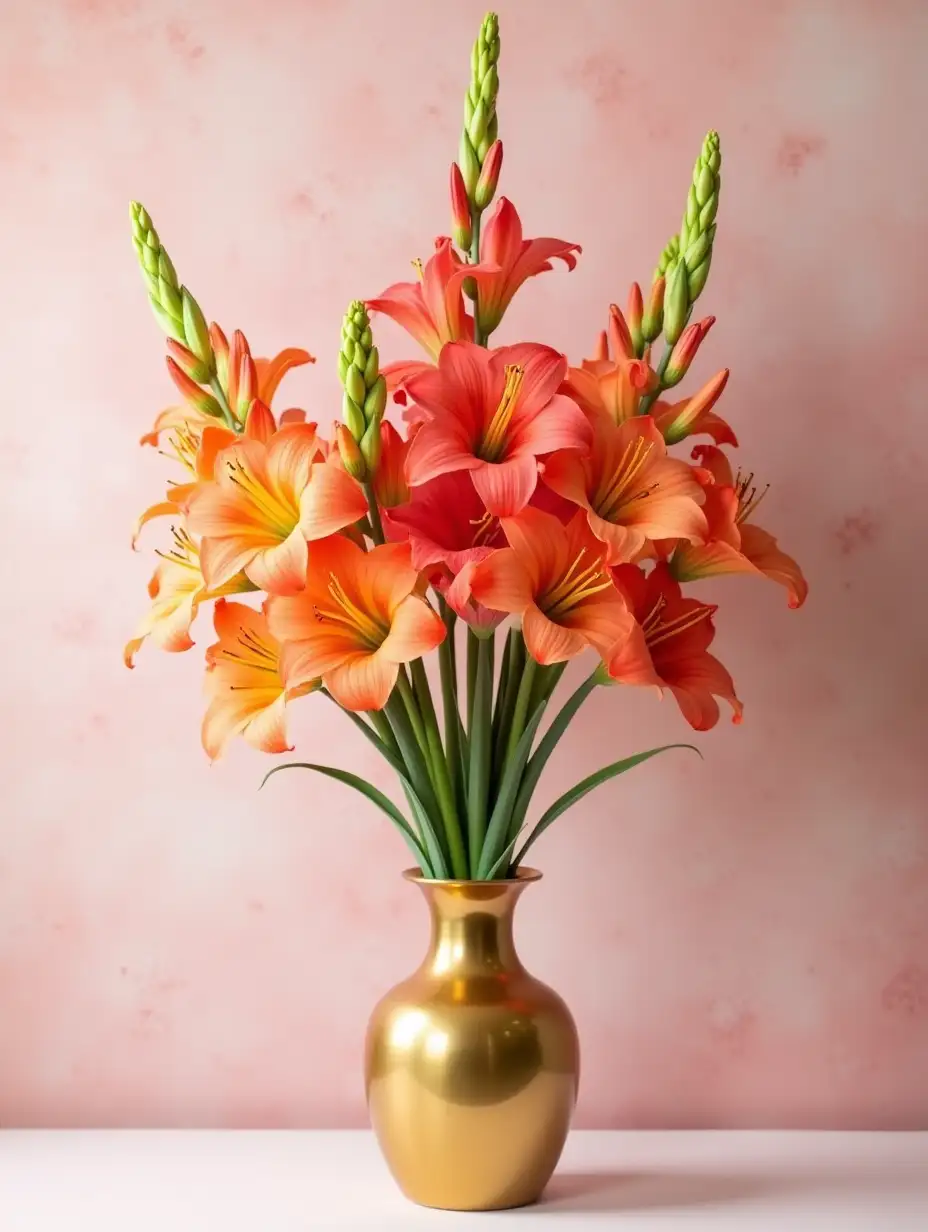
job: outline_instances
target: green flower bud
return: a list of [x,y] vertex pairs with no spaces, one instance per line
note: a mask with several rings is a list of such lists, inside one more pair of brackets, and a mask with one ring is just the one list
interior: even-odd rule
[[186,345],[182,300],[175,269],[168,255],[162,246],[149,214],[139,202],[131,202],[130,207],[133,245],[156,318],[163,331],[171,338]]
[[382,375],[377,377],[365,400],[363,409],[366,422],[370,423],[375,418],[382,418],[385,409],[387,397],[386,380]]
[[465,97],[464,122],[458,161],[469,199],[474,204],[474,191],[487,153],[498,138],[498,125],[496,108],[499,85],[498,61],[500,52],[499,25],[497,15],[489,12],[485,17],[471,54],[471,80]]
[[[348,432],[361,451],[365,481],[373,475],[379,453],[379,445],[369,444],[365,450],[364,441],[376,435],[379,443],[379,424],[384,412],[387,398],[386,381],[379,371],[379,352],[374,343],[367,309],[361,301],[353,301],[343,319],[341,348],[338,359],[339,376],[344,388],[343,407],[343,419]],[[341,451],[344,459],[348,450],[343,444]],[[376,423],[376,433],[371,434],[371,426]]]
[[715,219],[717,214],[721,182],[720,172],[721,160],[719,137],[715,131],[709,131],[693,170],[692,182],[687,195],[687,204],[679,235],[679,247],[686,260],[690,279],[689,289],[690,303],[694,302],[704,287],[708,273],[716,226]]
[[671,347],[676,343],[685,326],[690,306],[688,284],[688,271],[684,258],[679,258],[667,274],[663,308],[663,328],[666,341]]
[[381,430],[382,412],[372,417],[360,443],[360,451],[369,475],[374,475],[377,470],[381,456],[382,442]]
[[215,374],[216,369],[214,353],[210,339],[208,326],[201,309],[196,301],[186,288],[181,287],[182,314],[186,346],[208,370],[207,381]]
[[680,248],[679,236],[675,235],[669,240],[662,253],[654,273],[652,281],[656,281],[660,278],[665,276],[668,269],[676,260],[679,254],[679,246]]

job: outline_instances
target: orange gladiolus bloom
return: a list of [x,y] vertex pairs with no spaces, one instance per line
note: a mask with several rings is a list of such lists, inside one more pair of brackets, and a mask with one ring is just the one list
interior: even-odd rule
[[392,318],[417,340],[435,361],[446,342],[473,338],[473,320],[465,310],[461,286],[465,279],[473,274],[475,267],[465,265],[456,254],[448,236],[436,240],[436,251],[424,265],[415,262],[419,275],[418,281],[394,283],[377,298],[366,301],[366,306],[370,312],[379,311]]
[[730,463],[721,450],[713,446],[696,446],[691,453],[705,471],[705,511],[708,522],[708,532],[704,544],[677,544],[670,559],[671,572],[679,581],[689,581],[716,575],[739,573],[761,574],[784,586],[787,590],[789,607],[799,608],[807,598],[808,586],[797,562],[778,548],[776,538],[749,521],[767,491],[758,492],[753,483],[753,475],[733,477]]
[[198,484],[188,503],[190,529],[202,536],[201,557],[204,575],[210,588],[219,586],[240,570],[268,594],[291,594],[303,588],[308,556],[307,541],[326,537],[356,522],[366,512],[367,504],[362,488],[338,464],[322,462],[323,448],[312,425],[296,425],[278,430],[268,441],[239,439],[216,454],[213,479]]
[[202,742],[207,753],[214,761],[235,735],[240,735],[255,748],[271,753],[285,752],[293,748],[287,742],[285,724],[285,701],[318,688],[318,681],[310,682],[298,689],[285,689],[280,670],[280,646],[270,633],[263,613],[243,604],[220,600],[215,606],[214,623],[219,640],[207,649],[206,693],[209,700],[202,726]]
[[529,502],[537,484],[538,456],[562,449],[584,449],[590,441],[590,427],[578,406],[558,391],[566,369],[566,359],[551,348],[533,343],[491,350],[462,341],[443,348],[436,368],[430,368],[407,382],[408,395],[415,400],[423,417],[411,442],[407,458],[407,477],[411,486],[419,486],[440,475],[461,470],[469,471],[474,485],[487,510],[498,517],[515,515]]
[[168,553],[159,553],[162,558],[147,587],[153,605],[140,623],[135,635],[125,646],[124,659],[127,667],[134,668],[134,656],[148,637],[162,650],[177,652],[186,650],[193,646],[189,631],[201,602],[224,595],[247,592],[257,588],[242,574],[238,574],[216,591],[209,591],[202,576],[198,547],[183,528],[174,528],[174,548]]
[[284,645],[282,656],[283,676],[289,688],[299,687],[318,677],[340,705],[352,711],[383,709],[397,681],[399,665],[420,657],[440,644],[446,633],[443,621],[416,592],[419,574],[412,566],[409,544],[386,544],[367,552],[343,536],[336,535],[312,545],[304,590],[292,597],[272,597],[266,605],[270,629]]
[[659,563],[646,577],[637,565],[624,564],[612,570],[616,585],[625,594],[638,622],[635,636],[613,654],[608,663],[609,676],[616,682],[670,688],[684,717],[695,730],[707,730],[716,724],[720,713],[716,697],[724,698],[733,708],[733,722],[740,723],[743,707],[736,695],[731,676],[721,663],[707,652],[715,633],[712,617],[717,607],[682,597],[680,588],[664,563]]
[[602,412],[617,425],[637,416],[642,397],[657,388],[658,379],[645,358],[637,359],[629,330],[621,311],[613,304],[610,310],[609,330],[601,332],[593,357],[583,360],[580,368],[569,367],[563,391],[575,400],[591,418]]
[[521,616],[526,649],[539,664],[547,665],[573,658],[592,645],[603,657],[630,638],[636,623],[622,595],[616,590],[607,566],[605,546],[591,534],[583,513],[579,513],[565,526],[553,515],[529,507],[515,517],[501,520],[510,547],[496,550],[473,567],[469,588],[474,599],[485,607]]
[[648,539],[682,538],[702,541],[708,528],[700,504],[704,496],[690,464],[668,457],[662,436],[650,416],[640,417],[618,425],[601,413],[592,418],[594,436],[591,449],[585,457],[572,450],[555,453],[544,464],[543,482],[561,496],[584,508],[592,533],[608,546],[609,564],[634,560]]
[[523,239],[522,224],[517,210],[507,198],[501,197],[484,225],[480,241],[480,266],[466,267],[468,274],[474,276],[478,286],[477,315],[484,337],[496,329],[514,295],[528,278],[553,268],[552,260],[559,257],[570,271],[576,266],[576,254],[581,252],[580,245],[552,238]]

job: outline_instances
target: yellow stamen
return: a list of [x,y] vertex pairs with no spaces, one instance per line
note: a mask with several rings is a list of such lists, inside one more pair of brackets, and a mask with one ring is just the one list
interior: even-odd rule
[[660,595],[653,607],[646,617],[640,623],[642,628],[646,635],[655,630],[660,623],[660,615],[663,609],[666,605],[666,599],[664,595]]
[[587,598],[613,586],[611,578],[604,572],[603,559],[598,556],[583,570],[577,571],[588,549],[582,549],[555,586],[537,598],[538,606],[551,619],[555,621],[562,618]]
[[376,650],[384,641],[390,630],[388,625],[363,611],[351,600],[342,584],[333,572],[329,574],[328,591],[335,604],[335,608],[322,609],[314,605],[314,616],[321,622],[326,621],[337,624],[359,637],[367,649]]
[[653,448],[653,442],[638,437],[627,445],[618,464],[610,477],[601,483],[591,502],[599,515],[608,521],[615,521],[624,507],[647,496],[654,490],[655,485],[629,496],[642,471],[646,466]]
[[281,499],[277,493],[263,486],[246,468],[240,458],[227,463],[230,478],[269,524],[268,528],[284,538],[293,530],[299,519],[299,510],[297,506]]
[[156,554],[164,559],[198,572],[200,568],[198,549],[184,527],[171,527],[174,544],[169,553],[156,549]]
[[524,378],[525,370],[520,364],[506,365],[504,391],[485,434],[478,454],[483,460],[492,462],[499,461],[505,444],[506,433],[516,408],[519,394]]
[[740,469],[735,479],[735,491],[738,498],[739,506],[735,521],[740,524],[746,521],[756,510],[771,487],[768,483],[761,492],[753,485],[754,473],[752,472],[742,479]]
[[652,631],[646,630],[646,637],[647,645],[651,647],[678,635],[695,626],[713,613],[713,607],[703,605],[690,612],[685,613],[665,623],[658,622]]
[[415,269],[420,282],[423,280],[423,264],[421,258],[415,258],[411,263]]
[[473,546],[481,546],[485,544],[495,535],[497,528],[497,517],[487,511],[481,518],[468,520],[470,524],[476,528],[473,537]]

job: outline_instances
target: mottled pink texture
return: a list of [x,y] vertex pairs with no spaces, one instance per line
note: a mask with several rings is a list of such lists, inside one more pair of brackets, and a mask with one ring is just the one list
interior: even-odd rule
[[[246,330],[257,351],[305,344],[322,362],[289,378],[285,405],[300,401],[323,423],[339,413],[334,357],[343,305],[396,281],[446,226],[446,185],[480,1],[52,0],[6,7],[0,51],[0,208],[3,242],[2,346],[6,392],[0,426],[4,539],[2,814],[0,825],[0,1122],[6,1124],[361,1125],[361,1049],[369,1007],[422,953],[425,923],[420,897],[398,879],[406,852],[381,818],[340,787],[294,774],[255,791],[268,760],[242,746],[211,770],[199,746],[199,657],[144,650],[130,675],[120,649],[143,608],[152,555],[129,553],[131,521],[161,491],[165,462],[135,442],[172,395],[128,239],[127,201],[146,201],[181,272],[209,313]],[[633,276],[645,281],[681,213],[689,171],[706,128],[721,130],[725,163],[718,244],[704,306],[719,317],[694,376],[733,367],[721,409],[739,432],[742,458],[773,484],[761,519],[802,559],[813,589],[807,608],[793,614],[774,585],[724,578],[704,590],[720,601],[718,647],[746,702],[745,723],[698,738],[707,760],[676,753],[591,797],[537,847],[547,878],[520,906],[520,944],[528,965],[559,988],[575,1010],[585,1047],[579,1125],[908,1126],[928,1124],[928,636],[924,556],[926,431],[928,9],[917,3],[701,3],[502,0],[504,185],[531,233],[564,236],[585,246],[577,272],[547,274],[520,293],[500,340],[529,334],[581,357]],[[548,794],[623,752],[690,735],[669,700],[601,691],[551,767]],[[315,698],[294,712],[299,750],[391,783],[358,735]],[[386,359],[414,353],[387,322],[377,327]]]

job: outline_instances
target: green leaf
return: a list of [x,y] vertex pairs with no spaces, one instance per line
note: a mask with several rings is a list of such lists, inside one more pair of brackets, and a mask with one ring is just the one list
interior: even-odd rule
[[538,708],[525,728],[512,756],[507,761],[504,768],[494,808],[490,820],[478,870],[476,875],[478,879],[488,880],[488,869],[494,866],[505,845],[513,808],[525,766],[528,759],[534,737],[545,708],[543,703]]
[[296,768],[314,771],[348,785],[362,794],[385,813],[399,830],[422,868],[428,867],[427,857],[414,832],[395,804],[378,789],[355,774],[328,766],[310,763],[287,763],[275,767],[266,774],[259,789],[263,787],[272,776],[281,771]]
[[527,765],[514,807],[509,833],[514,836],[520,831],[535,789],[547,762],[571,721],[589,695],[597,685],[594,673],[577,688],[555,717]]
[[428,855],[428,866],[419,863],[425,875],[438,879],[447,879],[450,874],[443,852],[439,844],[425,809],[414,789],[406,778],[401,778],[402,786]]
[[478,645],[477,670],[472,715],[473,719],[469,742],[469,765],[467,779],[467,820],[470,866],[472,870],[478,867],[487,826],[487,811],[491,763],[493,667],[489,641],[480,641]]
[[677,748],[691,749],[701,757],[702,755],[697,747],[689,744],[670,744],[639,753],[613,763],[588,776],[558,798],[545,812],[535,826],[513,863],[518,866],[531,846],[555,820],[590,792],[603,783],[663,752]]

